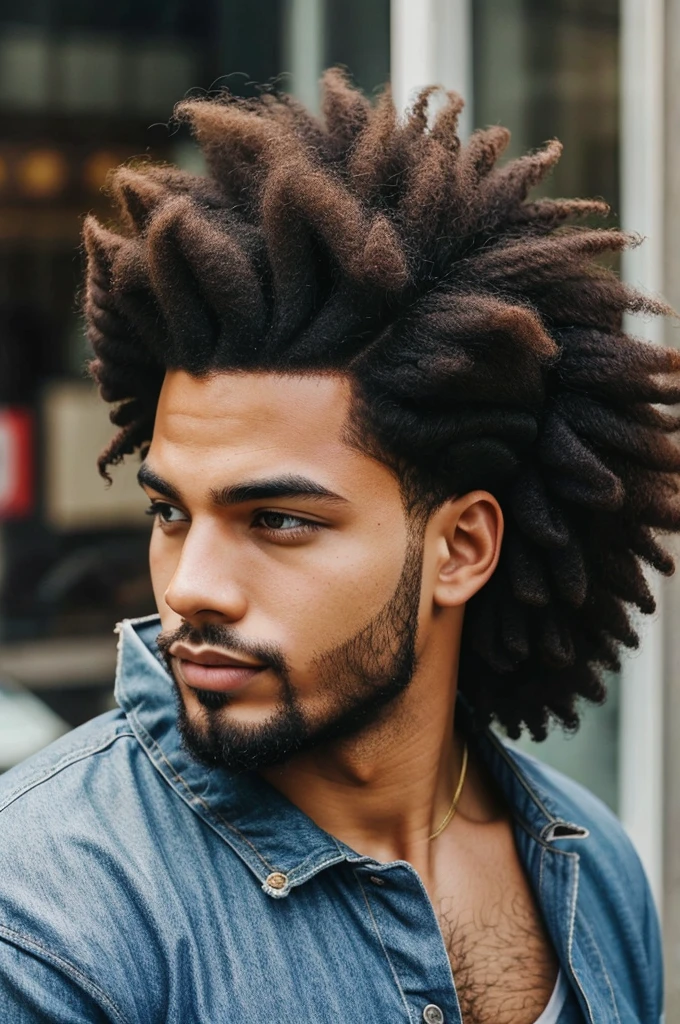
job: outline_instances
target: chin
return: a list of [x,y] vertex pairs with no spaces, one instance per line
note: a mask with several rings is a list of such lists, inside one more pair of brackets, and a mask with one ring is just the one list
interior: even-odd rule
[[293,706],[280,705],[268,712],[242,708],[237,711],[229,705],[231,699],[228,695],[211,692],[194,692],[188,701],[178,694],[178,726],[184,747],[193,758],[212,768],[219,767],[238,772],[255,770],[284,762],[304,748],[309,740],[308,730],[304,721]]

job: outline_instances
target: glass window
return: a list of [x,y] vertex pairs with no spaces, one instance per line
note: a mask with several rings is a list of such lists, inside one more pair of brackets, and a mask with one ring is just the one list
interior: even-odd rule
[[[115,657],[114,621],[153,610],[146,553],[148,522],[142,514],[144,502],[129,474],[134,465],[114,470],[114,487],[107,493],[97,475],[94,456],[112,432],[105,405],[95,399],[82,373],[88,353],[74,299],[83,276],[79,247],[83,213],[92,211],[109,218],[111,206],[102,190],[110,169],[128,158],[145,154],[200,171],[201,163],[185,131],[168,131],[173,105],[190,90],[203,91],[225,87],[242,96],[296,68],[289,67],[290,53],[300,53],[287,36],[294,4],[302,34],[305,14],[316,10],[320,27],[312,67],[344,63],[360,86],[369,92],[389,77],[389,0],[203,0],[158,0],[99,5],[83,0],[12,0],[0,10],[0,416],[8,407],[28,417],[33,429],[28,471],[33,479],[33,501],[20,517],[0,523],[0,676],[33,691],[56,715],[44,714],[45,732],[26,734],[23,752],[54,730],[78,724],[110,703]],[[9,686],[17,722],[26,721],[31,706]]]
[[390,0],[326,0],[326,53],[324,62],[326,66],[340,64],[348,67],[356,84],[369,94],[388,80],[390,71]]
[[618,0],[557,0],[549,5],[539,0],[475,0],[473,7],[473,44],[474,120],[477,125],[500,123],[512,130],[511,155],[518,155],[555,136],[564,143],[564,155],[544,189],[552,195],[604,197],[617,212],[619,192],[619,94],[618,90],[619,10]]

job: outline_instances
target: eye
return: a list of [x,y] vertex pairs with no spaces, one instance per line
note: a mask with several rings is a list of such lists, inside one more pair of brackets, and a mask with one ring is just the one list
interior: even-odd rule
[[264,511],[256,513],[254,517],[253,525],[269,533],[288,536],[292,535],[296,536],[315,531],[322,528],[322,524],[287,513],[275,511]]
[[159,520],[161,524],[170,525],[181,522],[188,522],[188,517],[176,507],[166,502],[153,501],[145,513]]

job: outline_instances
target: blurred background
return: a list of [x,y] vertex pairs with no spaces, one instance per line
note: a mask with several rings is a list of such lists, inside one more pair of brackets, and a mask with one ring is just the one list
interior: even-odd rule
[[[623,276],[680,304],[680,183],[675,168],[680,151],[680,0],[258,0],[139,0],[97,5],[91,0],[4,0],[0,7],[0,771],[112,704],[116,619],[154,611],[146,560],[148,523],[132,465],[114,471],[114,486],[108,491],[96,473],[95,458],[111,434],[107,415],[82,372],[87,355],[77,299],[83,268],[78,238],[85,213],[111,216],[103,186],[109,169],[132,156],[166,160],[200,172],[200,157],[187,135],[167,123],[178,98],[224,86],[242,95],[273,79],[315,108],[319,74],[329,64],[342,63],[369,95],[391,77],[398,102],[404,108],[416,88],[434,81],[463,92],[467,100],[462,130],[499,122],[512,129],[512,156],[557,136],[565,143],[564,157],[543,191],[555,195],[602,196],[611,204],[615,222],[648,236],[646,244],[623,262]],[[583,729],[573,738],[556,733],[536,752],[598,793],[622,818],[642,854],[665,922],[671,1006],[680,1004],[680,843],[680,755],[672,738],[680,735],[680,701],[677,585],[660,592],[660,611],[646,631],[644,648],[611,683],[608,704],[585,711]],[[633,329],[654,341],[675,342],[674,327],[643,323]]]

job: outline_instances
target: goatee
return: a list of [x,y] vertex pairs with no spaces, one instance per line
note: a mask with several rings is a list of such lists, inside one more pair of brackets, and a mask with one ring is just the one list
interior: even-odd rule
[[[342,738],[356,735],[376,722],[408,687],[416,669],[416,640],[422,572],[422,535],[410,537],[401,573],[395,592],[378,614],[348,640],[314,657],[312,666],[318,689],[326,695],[327,707],[323,716],[312,721],[305,713],[283,652],[273,645],[252,643],[243,639],[233,627],[210,624],[198,629],[185,622],[175,631],[159,634],[157,646],[175,683],[178,706],[178,725],[186,750],[199,761],[212,767],[219,766],[235,771],[253,770],[281,763],[296,754]],[[275,673],[280,683],[280,701],[268,720],[258,725],[245,725],[230,719],[228,708],[234,698],[228,693],[194,690],[204,712],[189,718],[174,676],[170,647],[179,642],[225,648],[235,654],[244,654]]]

